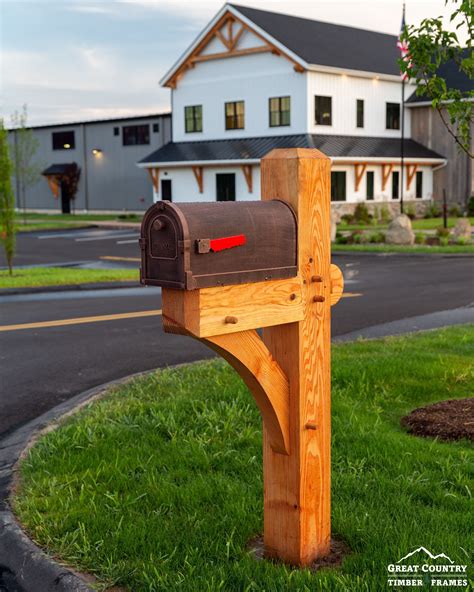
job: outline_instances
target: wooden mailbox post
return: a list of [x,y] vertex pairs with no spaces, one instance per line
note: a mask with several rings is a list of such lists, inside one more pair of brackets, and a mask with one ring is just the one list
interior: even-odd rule
[[[276,149],[261,160],[262,201],[279,200],[288,203],[296,215],[297,225],[295,252],[296,270],[292,277],[280,277],[268,274],[263,280],[241,283],[235,277],[230,284],[192,289],[176,289],[159,277],[150,277],[151,225],[164,226],[163,221],[155,222],[163,203],[152,207],[144,218],[142,229],[142,282],[161,285],[164,331],[190,335],[205,343],[221,355],[236,369],[251,391],[262,414],[264,437],[264,554],[295,565],[306,565],[330,553],[330,308],[342,296],[343,280],[340,270],[330,262],[330,160],[319,151],[307,149]],[[200,239],[195,246],[181,239],[180,254],[185,259],[194,248],[201,254]],[[155,248],[155,255],[160,255],[159,248],[170,249],[170,236]],[[239,235],[231,237],[230,247],[238,248]],[[281,265],[275,274],[288,275]],[[255,330],[263,327],[263,339]],[[219,252],[210,255],[218,262]]]

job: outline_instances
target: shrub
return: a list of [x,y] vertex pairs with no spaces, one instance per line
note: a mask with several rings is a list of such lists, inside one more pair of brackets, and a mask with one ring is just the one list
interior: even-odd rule
[[474,216],[474,195],[468,200],[467,211],[469,216]]
[[350,224],[352,220],[353,217],[352,214],[343,214],[341,217],[341,221],[345,222],[346,224]]
[[356,230],[352,232],[348,238],[348,242],[351,243],[358,244],[362,242],[362,231],[360,230]]
[[415,244],[417,244],[422,245],[426,243],[426,238],[427,238],[425,234],[421,232],[417,232],[419,233],[415,233]]
[[382,232],[375,232],[377,233],[372,233],[369,237],[369,242],[372,243],[384,243],[385,241],[385,234]]
[[407,206],[405,210],[405,214],[412,220],[414,220],[416,217],[416,209],[414,205],[412,204],[411,204]]
[[336,236],[336,244],[348,244],[348,238],[347,236],[339,235],[340,236]]
[[449,229],[443,227],[439,227],[436,229],[436,233],[439,238],[448,238],[450,233]]
[[353,220],[358,223],[371,224],[373,217],[370,213],[366,204],[362,203],[358,203],[354,211]]
[[468,238],[461,236],[456,239],[456,244],[463,246],[469,244],[470,244],[471,241]]
[[436,218],[441,216],[441,211],[438,205],[433,200],[427,208],[424,217],[427,218]]
[[440,246],[448,246],[449,242],[449,241],[448,237],[440,237],[439,242]]
[[389,208],[385,204],[381,206],[379,213],[379,219],[383,224],[387,224],[392,220]]
[[460,217],[462,214],[461,209],[458,204],[453,204],[449,209],[449,215],[453,217]]

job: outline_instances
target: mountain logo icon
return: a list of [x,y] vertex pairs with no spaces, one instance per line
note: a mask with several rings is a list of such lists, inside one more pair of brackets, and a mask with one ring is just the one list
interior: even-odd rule
[[422,546],[421,546],[409,553],[405,556],[398,560],[397,563],[401,563],[403,561],[416,554],[421,552],[425,553],[428,557],[434,560],[440,559],[444,559],[448,560],[451,564],[454,564],[454,561],[449,558],[446,554],[442,553],[435,555],[434,555],[424,547]]

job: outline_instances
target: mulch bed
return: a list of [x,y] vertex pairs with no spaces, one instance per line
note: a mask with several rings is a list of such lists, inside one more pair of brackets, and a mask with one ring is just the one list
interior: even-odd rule
[[468,439],[474,442],[474,398],[466,398],[468,399],[449,400],[436,403],[413,411],[408,415],[402,418],[401,425],[410,433],[417,436],[432,437],[436,437],[440,439],[449,441],[463,439]]

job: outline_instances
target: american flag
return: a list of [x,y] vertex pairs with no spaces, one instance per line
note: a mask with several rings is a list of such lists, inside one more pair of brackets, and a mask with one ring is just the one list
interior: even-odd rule
[[[409,69],[411,67],[411,63],[408,44],[406,40],[402,40],[401,37],[405,30],[405,5],[403,8],[403,14],[402,18],[400,31],[397,42],[397,46],[401,53],[401,57],[403,61],[407,63]],[[407,81],[408,77],[406,72],[401,72],[402,79]]]

